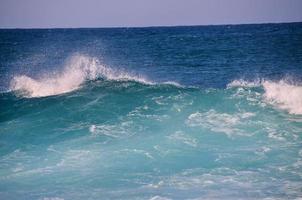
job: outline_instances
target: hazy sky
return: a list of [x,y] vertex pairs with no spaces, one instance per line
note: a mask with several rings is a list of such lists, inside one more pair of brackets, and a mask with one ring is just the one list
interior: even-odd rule
[[302,0],[0,0],[0,28],[22,28],[63,27],[111,27],[120,26],[124,27],[135,26],[195,25],[214,24],[231,24],[254,23],[281,22],[293,22],[302,21]]

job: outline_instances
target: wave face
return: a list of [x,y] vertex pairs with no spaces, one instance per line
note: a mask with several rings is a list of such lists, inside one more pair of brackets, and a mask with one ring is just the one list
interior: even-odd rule
[[299,199],[302,195],[302,71],[301,24],[282,24],[278,25],[262,25],[118,29],[0,30],[0,199],[47,200],[122,199]]
[[65,93],[70,92],[79,88],[84,82],[98,79],[99,78],[103,78],[109,80],[131,80],[147,84],[153,84],[142,77],[131,75],[128,73],[112,69],[112,68],[101,65],[98,59],[85,56],[81,55],[77,55],[72,57],[66,65],[64,66],[62,71],[40,74],[38,78],[34,79],[25,75],[21,75],[15,76],[12,80],[10,84],[10,90],[19,92],[22,96],[29,97],[42,97],[61,94]]

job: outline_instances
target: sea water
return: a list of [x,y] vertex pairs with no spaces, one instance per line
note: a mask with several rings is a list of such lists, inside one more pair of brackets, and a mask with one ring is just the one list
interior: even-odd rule
[[297,199],[302,197],[302,23],[282,24],[134,28],[80,29],[54,29],[0,30],[0,199],[50,200],[135,199]]

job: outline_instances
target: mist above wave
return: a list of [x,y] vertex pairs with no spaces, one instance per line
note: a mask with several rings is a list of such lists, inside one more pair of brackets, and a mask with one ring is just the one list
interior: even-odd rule
[[281,109],[286,110],[291,114],[293,114],[302,115],[302,86],[298,84],[287,82],[289,81],[283,80],[277,81],[263,80],[247,81],[240,79],[239,80],[235,80],[228,84],[227,86],[228,88],[241,87],[249,88],[256,87],[261,87],[265,90],[264,91],[263,97],[265,101]]
[[42,74],[37,78],[33,78],[25,75],[20,75],[14,76],[10,83],[10,90],[16,91],[23,96],[28,98],[35,97],[42,97],[61,94],[65,93],[70,92],[79,88],[85,81],[90,80],[94,80],[99,78],[103,78],[109,80],[131,80],[146,84],[152,84],[154,83],[141,76],[136,75],[120,70],[116,70],[112,68],[102,65],[98,59],[86,56],[80,55],[76,55],[71,58],[64,67],[61,71],[54,72]]

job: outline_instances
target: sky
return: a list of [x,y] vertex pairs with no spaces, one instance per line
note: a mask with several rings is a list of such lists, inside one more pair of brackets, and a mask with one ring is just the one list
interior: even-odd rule
[[198,25],[237,24],[262,23],[295,22],[302,22],[302,0],[0,0],[0,28],[58,28],[99,27],[134,27],[159,26]]

